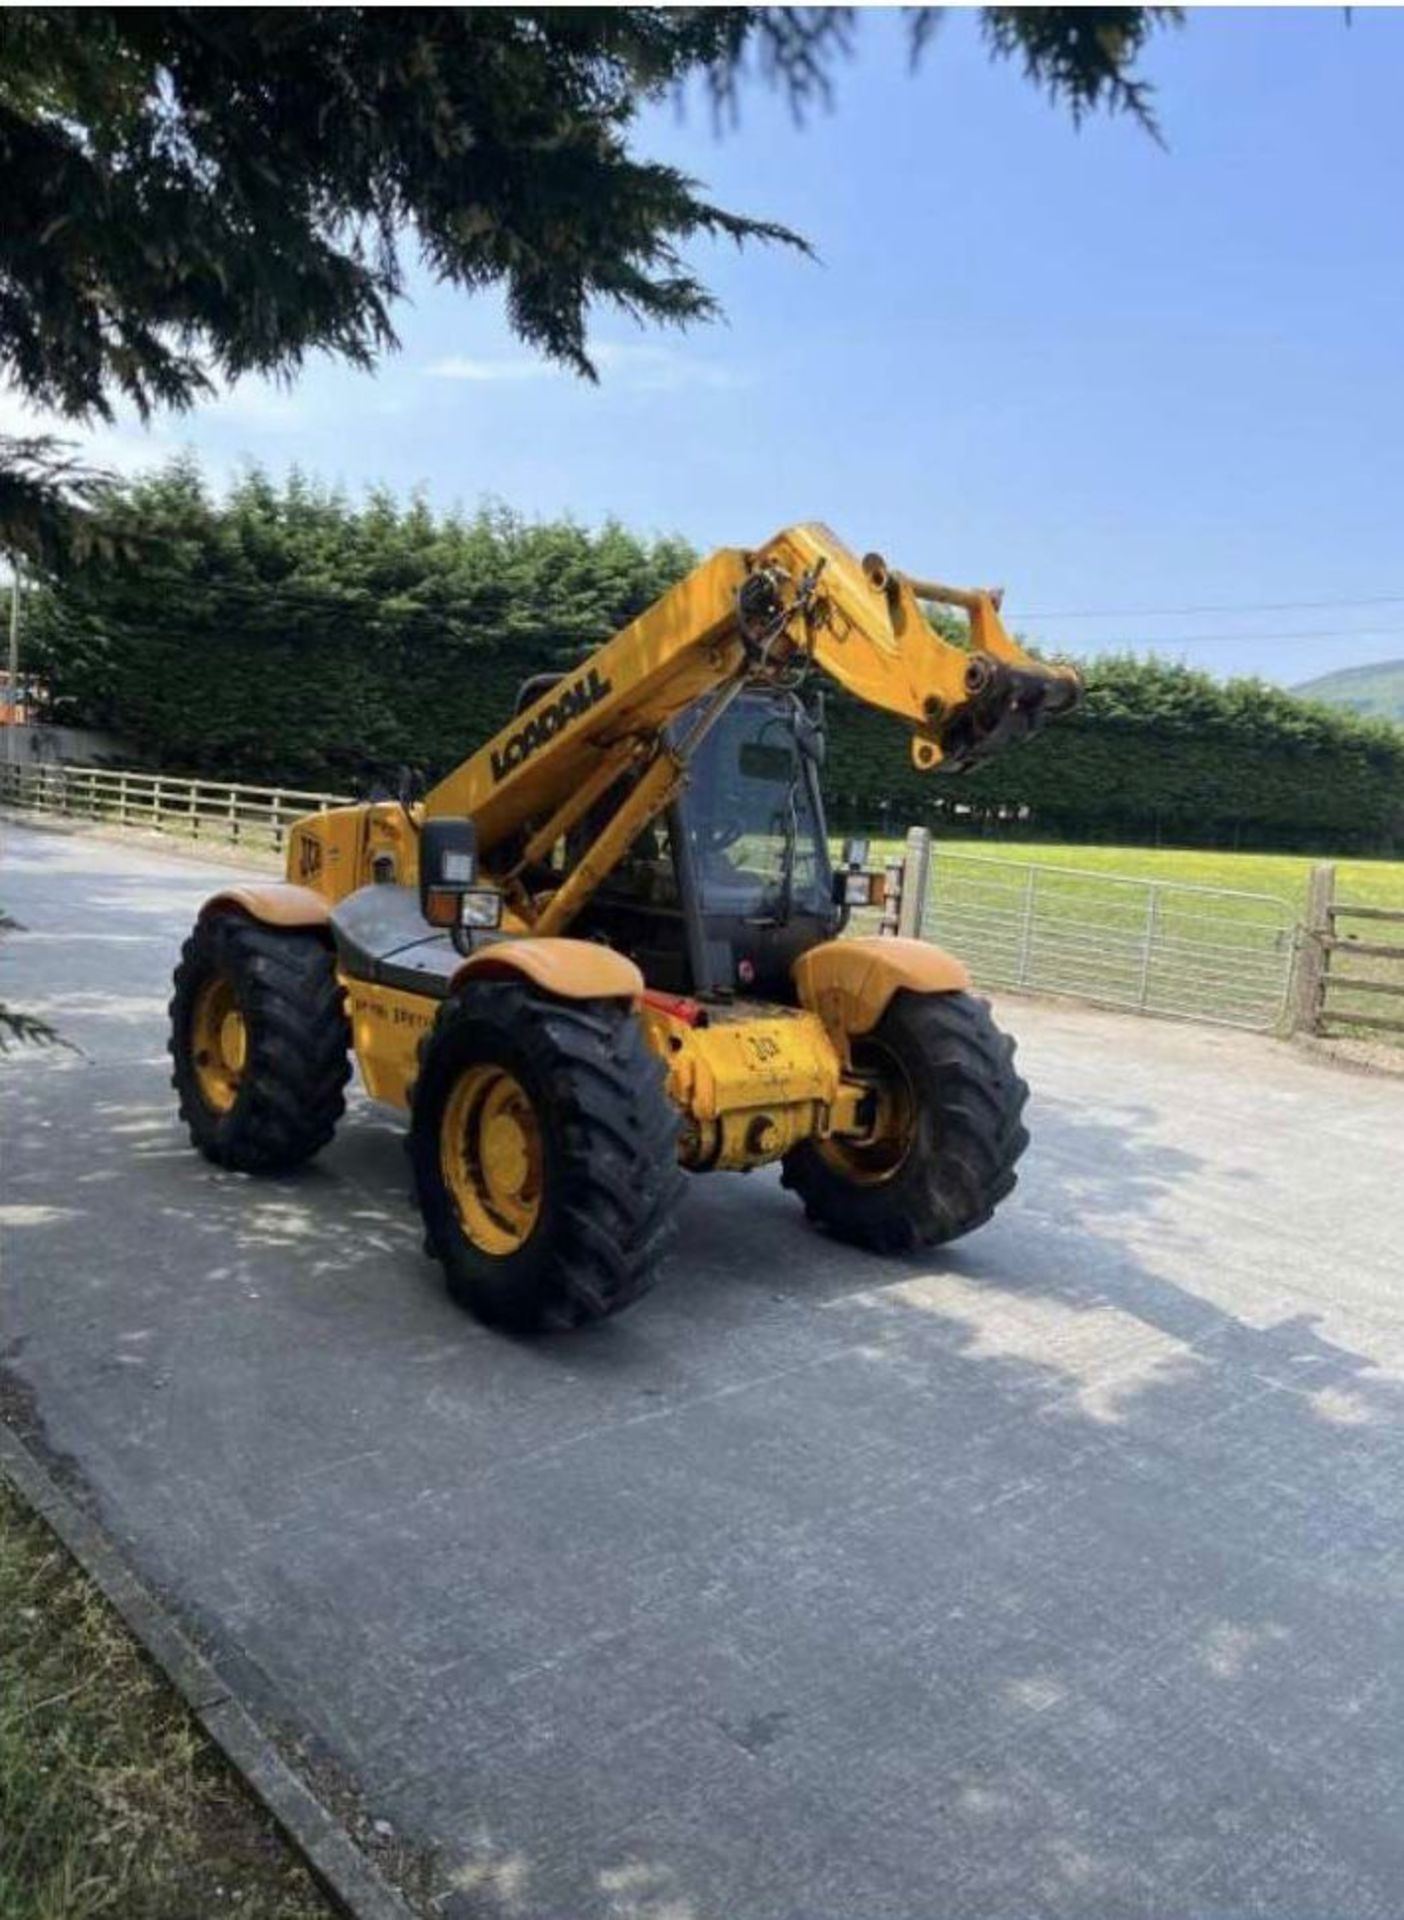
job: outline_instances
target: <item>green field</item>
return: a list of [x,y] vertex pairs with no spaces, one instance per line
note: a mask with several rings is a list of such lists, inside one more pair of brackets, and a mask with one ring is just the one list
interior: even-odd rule
[[[1305,901],[1308,873],[1321,861],[1309,856],[1219,852],[1167,848],[1113,847],[940,838],[938,850],[987,858],[1077,869],[1085,872],[1270,894],[1301,908]],[[1343,858],[1335,862],[1337,899],[1358,904],[1404,908],[1404,860]]]

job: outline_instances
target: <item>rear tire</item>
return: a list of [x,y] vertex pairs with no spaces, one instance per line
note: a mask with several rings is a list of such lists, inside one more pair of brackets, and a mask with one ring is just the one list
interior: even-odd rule
[[169,1046],[174,1062],[172,1081],[192,1143],[218,1166],[251,1173],[283,1172],[302,1164],[329,1141],[345,1108],[344,1089],[351,1073],[351,1032],[331,950],[314,933],[265,927],[233,911],[203,916],[184,945],[174,978]]
[[670,1240],[685,1179],[676,1161],[679,1115],[666,1094],[663,1065],[648,1048],[640,1021],[626,1005],[610,1000],[570,1001],[549,998],[514,980],[475,983],[444,1003],[422,1049],[408,1144],[428,1250],[442,1262],[451,1297],[485,1323],[516,1332],[574,1326],[619,1312],[648,1290]]
[[984,1001],[965,993],[923,994],[904,990],[895,994],[872,1035],[854,1038],[854,1064],[880,1072],[905,1125],[900,1143],[886,1150],[847,1149],[839,1142],[804,1141],[784,1157],[781,1181],[800,1196],[809,1219],[843,1241],[885,1253],[951,1241],[983,1225],[1016,1183],[1015,1167],[1030,1138],[1021,1120],[1029,1090],[1013,1066],[1015,1043],[996,1026]]

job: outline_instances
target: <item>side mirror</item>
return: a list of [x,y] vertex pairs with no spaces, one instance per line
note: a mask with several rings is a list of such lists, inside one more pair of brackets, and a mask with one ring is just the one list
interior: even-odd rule
[[845,840],[842,853],[843,864],[850,869],[860,869],[867,866],[869,854],[869,840],[865,837],[856,837]]
[[502,897],[494,887],[479,887],[476,828],[472,818],[446,817],[424,820],[419,834],[419,878],[421,911],[428,924],[443,928],[496,928],[502,920]]

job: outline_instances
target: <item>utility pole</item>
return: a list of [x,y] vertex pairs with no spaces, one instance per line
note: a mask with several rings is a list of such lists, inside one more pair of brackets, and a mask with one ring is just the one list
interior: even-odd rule
[[19,614],[21,590],[21,570],[18,554],[12,554],[8,656],[8,701],[10,712],[10,724],[6,731],[5,757],[7,762],[14,762],[18,757],[19,663]]

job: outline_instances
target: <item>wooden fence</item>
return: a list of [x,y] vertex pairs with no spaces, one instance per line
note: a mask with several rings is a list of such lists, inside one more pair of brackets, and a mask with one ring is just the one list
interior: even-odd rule
[[254,849],[282,851],[288,826],[304,815],[346,802],[342,796],[289,788],[265,788],[120,770],[58,765],[0,764],[0,802],[70,817],[148,829]]
[[[1312,869],[1297,977],[1295,1027],[1300,1031],[1332,1036],[1355,1028],[1404,1041],[1404,932],[1404,909],[1352,904],[1336,899],[1336,868],[1324,863]],[[1365,922],[1363,935],[1349,924]]]

